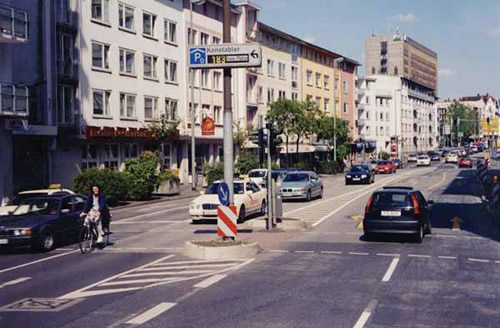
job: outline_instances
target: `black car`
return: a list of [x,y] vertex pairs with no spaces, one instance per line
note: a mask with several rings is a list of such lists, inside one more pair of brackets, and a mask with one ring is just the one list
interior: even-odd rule
[[392,162],[396,165],[397,169],[403,169],[404,167],[403,162],[398,158],[394,158],[396,159],[392,159]]
[[53,196],[30,198],[25,200],[9,215],[0,217],[0,248],[6,248],[10,249],[19,248],[31,248],[43,251],[49,251],[54,248],[57,243],[77,239],[81,226],[81,220],[79,215],[83,209],[86,198],[80,195],[55,195]]
[[346,185],[352,184],[355,183],[362,183],[369,184],[374,182],[375,180],[375,174],[374,172],[369,165],[355,165],[346,173],[345,180]]
[[421,192],[410,187],[384,187],[383,190],[376,191],[370,198],[366,206],[363,224],[364,233],[367,238],[375,234],[408,234],[416,237],[417,242],[421,242],[425,234],[431,234],[431,223],[429,206],[434,202],[431,201],[427,202]]
[[439,153],[433,151],[429,151],[428,153],[428,157],[429,156],[431,161],[440,161],[441,159]]

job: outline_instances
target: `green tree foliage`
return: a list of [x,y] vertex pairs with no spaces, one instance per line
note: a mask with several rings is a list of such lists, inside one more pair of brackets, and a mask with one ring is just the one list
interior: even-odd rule
[[241,152],[237,161],[234,168],[237,175],[243,175],[248,174],[250,170],[256,169],[259,168],[259,164],[258,157],[256,154],[251,151],[247,150],[245,150]]
[[179,120],[172,120],[168,119],[166,115],[162,114],[159,120],[152,123],[148,126],[148,130],[153,134],[154,138],[158,141],[166,141],[170,137],[178,132],[178,126],[180,122]]
[[109,205],[116,205],[119,200],[123,200],[126,196],[128,183],[124,174],[117,171],[105,169],[92,168],[92,169],[87,170],[80,173],[73,179],[73,190],[78,193],[85,195],[89,192],[93,186],[98,186],[102,192],[106,194],[107,200]]
[[312,135],[318,133],[318,121],[321,117],[321,113],[316,104],[308,100],[307,101],[299,104],[300,109],[297,116],[297,119],[294,123],[292,130],[296,137],[296,152],[298,158],[299,151],[299,147],[301,139],[310,137]]
[[203,173],[206,177],[209,185],[218,180],[223,180],[224,178],[224,166],[222,162],[215,162],[212,164],[208,164],[208,163],[203,166]]
[[[322,115],[317,122],[317,138],[321,140],[325,140],[331,148],[334,146],[335,130],[337,137],[337,157],[338,161],[342,161],[342,160],[348,153],[350,144],[352,141],[349,135],[349,125],[348,121],[338,118],[335,121],[334,117]],[[336,129],[334,128],[336,121]]]
[[379,159],[386,160],[388,160],[390,158],[390,154],[384,151],[381,151],[379,154]]
[[125,161],[125,169],[124,174],[127,181],[128,197],[129,199],[138,200],[150,199],[153,193],[157,189],[161,182],[158,169],[159,165],[159,159],[156,153],[147,151],[143,153],[137,158]]
[[[458,132],[463,132],[466,139],[470,136],[475,134],[476,132],[478,122],[476,121],[477,119],[476,112],[470,107],[460,103],[456,102],[448,107],[446,114],[446,118],[447,122],[453,122],[453,129],[452,133],[458,138]],[[458,119],[460,119],[460,125],[458,125]]]

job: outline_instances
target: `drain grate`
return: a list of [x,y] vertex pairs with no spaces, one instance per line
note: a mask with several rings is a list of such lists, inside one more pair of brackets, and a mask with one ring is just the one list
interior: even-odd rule
[[4,306],[0,308],[0,312],[57,312],[65,309],[83,300],[84,299],[66,299],[44,298],[26,298]]

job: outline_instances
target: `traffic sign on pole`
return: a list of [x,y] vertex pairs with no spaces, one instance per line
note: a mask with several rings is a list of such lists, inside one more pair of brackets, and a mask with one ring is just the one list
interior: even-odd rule
[[237,213],[236,206],[233,205],[229,206],[219,206],[217,209],[218,235],[224,238],[231,237],[233,238],[237,236]]
[[217,191],[218,193],[218,198],[220,203],[224,206],[228,206],[230,203],[230,190],[228,184],[224,182],[220,183]]
[[189,64],[191,68],[225,68],[256,67],[260,67],[262,63],[262,49],[260,45],[252,44],[221,44],[217,45],[193,46],[189,47]]

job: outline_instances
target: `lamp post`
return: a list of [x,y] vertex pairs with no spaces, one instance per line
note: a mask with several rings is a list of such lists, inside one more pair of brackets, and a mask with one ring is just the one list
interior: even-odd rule
[[[336,94],[335,94],[337,90],[336,90],[334,86],[334,162],[337,162],[337,118],[336,120],[337,112],[337,107]],[[339,57],[341,58],[334,59],[333,63],[334,65],[334,80],[336,71],[338,68],[339,63],[343,61],[344,59],[343,57]],[[341,79],[339,79],[340,84],[341,83]],[[339,87],[338,85],[337,83],[337,87]],[[340,88],[342,87],[341,85]]]
[[[401,88],[399,89],[394,90],[394,106],[395,110],[394,123],[394,129],[395,127],[394,133],[396,145],[396,153],[398,156],[400,155],[399,150],[399,138],[403,136],[398,136],[397,125],[397,111],[398,113],[397,98],[396,93],[399,92],[401,93],[402,89]],[[400,127],[402,123],[402,117],[401,120]],[[401,158],[400,158],[401,160],[403,159]]]

